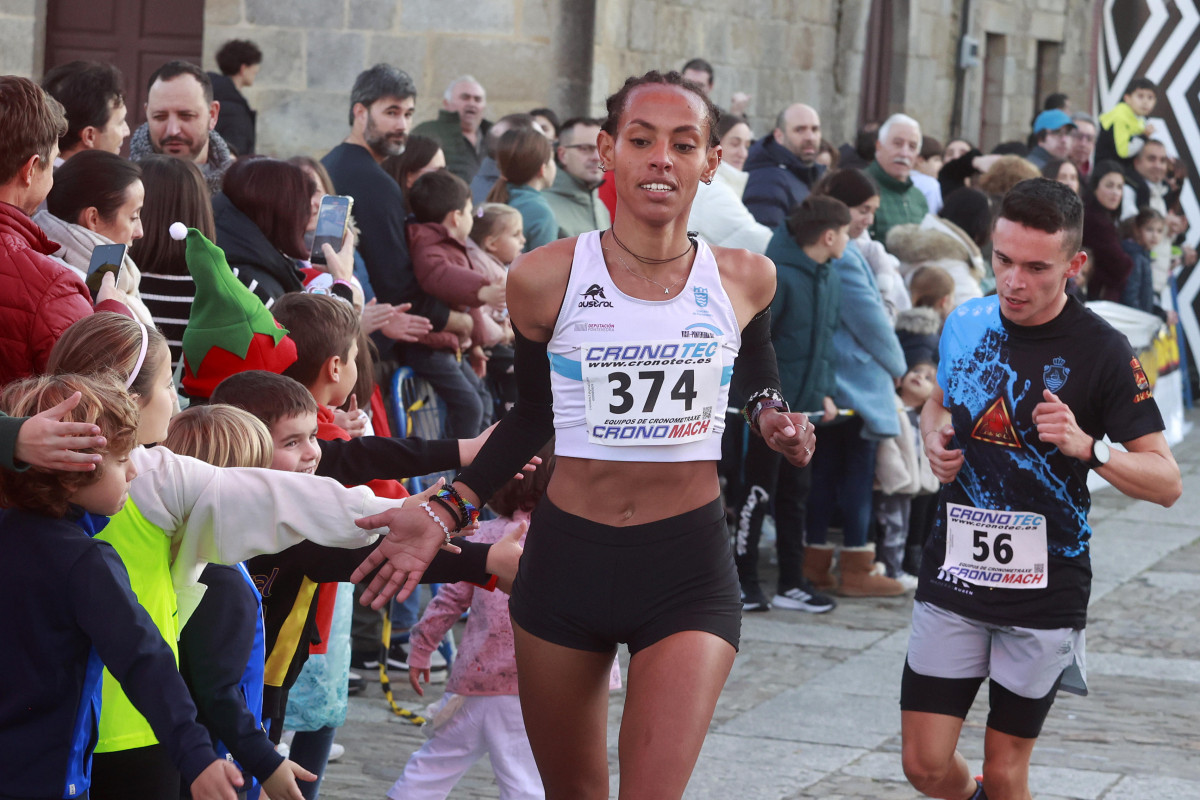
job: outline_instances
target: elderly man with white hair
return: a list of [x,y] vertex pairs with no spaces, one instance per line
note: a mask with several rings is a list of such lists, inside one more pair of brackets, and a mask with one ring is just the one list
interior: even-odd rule
[[420,135],[435,139],[441,144],[447,163],[446,168],[469,184],[477,171],[485,155],[484,141],[492,123],[484,119],[486,108],[486,91],[476,79],[468,74],[454,79],[448,86],[443,96],[443,108],[439,111],[437,119],[423,122],[412,131],[412,135]]
[[878,184],[880,204],[869,232],[876,241],[885,242],[888,231],[895,225],[921,222],[929,210],[927,200],[922,192],[913,182],[910,175],[921,148],[922,138],[920,126],[916,120],[904,114],[894,114],[881,125],[878,134],[875,160],[863,171]]

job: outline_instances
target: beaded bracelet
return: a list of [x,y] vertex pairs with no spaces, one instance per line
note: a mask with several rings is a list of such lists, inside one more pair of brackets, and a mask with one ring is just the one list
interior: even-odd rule
[[789,411],[788,404],[779,391],[773,388],[767,388],[752,394],[742,412],[744,418],[754,433],[759,433],[759,418],[763,410],[767,408],[775,408],[782,412]]
[[441,528],[445,535],[445,544],[451,544],[452,536],[451,531],[437,514],[430,506],[428,502],[422,502],[419,507],[423,509]]
[[479,511],[475,506],[465,500],[452,484],[448,484],[436,493],[436,497],[448,499],[461,513],[461,523],[457,530],[461,529],[475,523],[479,516]]
[[444,509],[447,513],[453,519],[456,531],[462,529],[463,523],[459,516],[458,510],[453,503],[448,500],[435,495],[430,498],[430,502],[435,502]]

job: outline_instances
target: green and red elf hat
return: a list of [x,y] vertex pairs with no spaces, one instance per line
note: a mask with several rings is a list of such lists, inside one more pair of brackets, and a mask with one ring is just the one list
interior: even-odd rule
[[280,374],[297,360],[297,347],[259,298],[240,282],[229,267],[222,251],[197,230],[177,222],[171,225],[170,234],[176,240],[186,239],[186,261],[195,285],[195,295],[182,341],[184,365],[182,384],[190,397],[206,399],[225,377],[251,370],[264,370]]

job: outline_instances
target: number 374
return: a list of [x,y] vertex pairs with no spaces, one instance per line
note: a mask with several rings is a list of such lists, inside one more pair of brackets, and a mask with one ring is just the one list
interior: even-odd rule
[[[610,403],[609,409],[612,414],[623,414],[629,412],[635,404],[635,399],[631,391],[633,380],[628,373],[620,372],[611,372],[607,377],[610,384],[616,384],[612,389],[614,397],[618,402]],[[653,412],[666,377],[663,370],[638,371],[637,376],[639,383],[648,385],[641,413]],[[690,411],[698,393],[694,387],[694,370],[688,369],[683,371],[670,392],[670,399],[683,401],[685,410]]]

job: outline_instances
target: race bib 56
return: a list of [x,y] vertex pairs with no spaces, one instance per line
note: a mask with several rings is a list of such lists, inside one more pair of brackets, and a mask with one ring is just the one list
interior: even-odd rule
[[1032,589],[1046,587],[1048,578],[1046,517],[1040,514],[1018,511],[997,511],[947,503],[947,538],[946,555],[942,570],[968,583],[996,588]]

